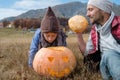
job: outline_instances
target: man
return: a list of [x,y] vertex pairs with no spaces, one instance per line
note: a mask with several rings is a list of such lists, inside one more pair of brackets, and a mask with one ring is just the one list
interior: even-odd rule
[[[110,1],[106,0],[89,0],[87,6],[87,16],[88,18],[89,16],[90,22],[93,26],[92,27],[89,38],[87,43],[85,43],[82,37],[82,34],[80,33],[76,33],[78,38],[79,46],[79,47],[81,51],[85,57],[89,58],[89,60],[97,61],[97,59],[100,60],[100,71],[102,76],[104,80],[109,80],[111,77],[114,80],[120,80],[120,17],[116,16],[112,10],[112,3]],[[96,55],[97,53],[97,57]]]

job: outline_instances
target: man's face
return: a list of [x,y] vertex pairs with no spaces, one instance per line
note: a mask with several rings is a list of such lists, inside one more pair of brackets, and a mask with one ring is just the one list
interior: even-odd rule
[[50,43],[52,43],[57,37],[57,33],[49,32],[47,33],[43,33],[44,37],[46,40],[47,41]]
[[97,23],[95,24],[100,24],[102,21],[103,20],[102,11],[96,7],[91,5],[88,5],[87,8],[87,12],[86,16],[89,17],[91,23],[93,24]]

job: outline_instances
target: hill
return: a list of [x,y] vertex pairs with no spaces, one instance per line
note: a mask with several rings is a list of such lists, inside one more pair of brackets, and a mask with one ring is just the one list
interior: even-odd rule
[[[86,13],[86,3],[78,2],[69,2],[71,3],[62,4],[54,6],[52,6],[52,8],[55,13],[57,17],[61,17],[68,18],[73,16],[77,14],[84,15],[85,17]],[[6,20],[11,21],[15,20],[13,19],[26,18],[42,18],[43,17],[45,12],[47,8],[42,9],[30,10],[24,13],[22,13],[22,14],[15,17],[12,17],[4,18],[2,21],[6,19]],[[114,4],[113,9],[114,12],[118,15],[120,15],[120,7],[119,9],[120,5],[118,5]]]

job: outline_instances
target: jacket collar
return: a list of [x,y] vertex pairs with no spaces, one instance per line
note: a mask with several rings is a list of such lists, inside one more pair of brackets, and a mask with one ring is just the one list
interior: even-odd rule
[[120,25],[120,16],[118,17],[119,16],[115,16],[112,22],[112,28],[118,25],[119,23]]

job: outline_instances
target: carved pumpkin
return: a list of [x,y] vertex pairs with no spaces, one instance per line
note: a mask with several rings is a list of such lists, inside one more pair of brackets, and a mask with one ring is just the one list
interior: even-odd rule
[[76,66],[76,59],[74,55],[71,50],[65,47],[61,47],[63,46],[59,47],[54,47],[42,48],[36,53],[33,63],[33,67],[36,72],[41,75],[51,77],[61,78],[70,74]]
[[72,17],[68,20],[68,24],[70,28],[72,31],[78,33],[76,32],[81,32],[82,34],[83,30],[84,32],[88,25],[88,22],[84,16],[78,15],[76,15]]

